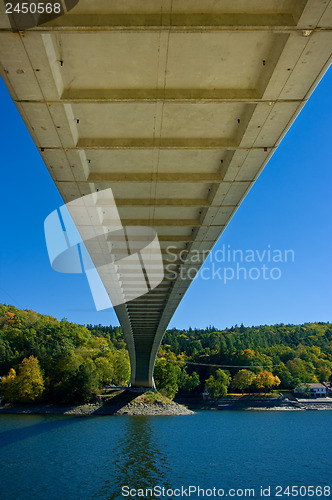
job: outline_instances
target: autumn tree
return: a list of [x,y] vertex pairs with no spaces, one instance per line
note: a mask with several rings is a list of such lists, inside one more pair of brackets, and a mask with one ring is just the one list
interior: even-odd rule
[[236,374],[233,378],[232,383],[232,387],[235,388],[240,389],[243,395],[244,390],[248,388],[252,385],[255,378],[255,374],[251,371],[244,369],[243,369],[236,373]]
[[264,389],[265,393],[274,386],[278,386],[281,383],[279,378],[266,370],[263,370],[257,374],[254,381],[255,385],[258,389]]
[[14,402],[16,398],[16,394],[17,378],[16,372],[12,367],[9,371],[8,375],[3,377],[0,387],[2,396],[6,402]]
[[44,382],[38,359],[31,355],[29,358],[24,358],[19,367],[17,375],[14,369],[11,369],[8,375],[3,380],[1,386],[2,393],[5,401],[15,403],[29,403],[37,401],[41,399],[44,389]]

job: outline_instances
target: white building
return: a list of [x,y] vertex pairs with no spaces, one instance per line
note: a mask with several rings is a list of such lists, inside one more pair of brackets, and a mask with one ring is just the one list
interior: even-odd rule
[[327,388],[321,383],[302,383],[294,389],[294,393],[303,395],[311,397],[326,397],[327,393]]

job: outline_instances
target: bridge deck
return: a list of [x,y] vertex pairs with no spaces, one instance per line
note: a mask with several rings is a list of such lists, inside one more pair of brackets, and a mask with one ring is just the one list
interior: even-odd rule
[[[123,225],[151,226],[157,231],[164,261],[165,277],[158,287],[141,297],[115,307],[126,337],[132,363],[132,385],[151,387],[155,357],[165,329],[191,282],[193,274],[183,279],[178,275],[180,271],[195,266],[198,270],[202,262],[190,263],[191,256],[211,250],[326,69],[331,55],[331,30],[332,2],[325,0],[234,0],[204,0],[187,2],[183,0],[113,0],[80,0],[75,7],[64,15],[42,25],[13,33],[1,2],[0,22],[1,74],[65,203],[111,186]],[[172,279],[166,267],[171,261],[177,277]],[[108,220],[106,210],[102,222],[107,228]],[[107,278],[100,272],[101,278],[108,290]]]

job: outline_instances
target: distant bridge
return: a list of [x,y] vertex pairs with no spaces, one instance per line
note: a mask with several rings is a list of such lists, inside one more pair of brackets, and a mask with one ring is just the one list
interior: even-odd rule
[[[0,4],[1,75],[65,203],[111,187],[122,223],[129,226],[152,226],[158,234],[165,270],[164,280],[145,295],[115,307],[128,345],[131,364],[131,385],[135,387],[152,387],[155,358],[166,327],[190,284],[192,276],[180,278],[181,269],[199,269],[202,262],[191,263],[191,255],[211,250],[327,68],[331,57],[332,2],[328,0],[222,0],[216,1],[152,0],[80,0],[71,10],[50,20],[42,16],[25,27],[17,16],[7,17],[4,4]],[[186,260],[176,259],[174,268],[177,278],[172,279],[166,267],[171,259],[167,249],[171,244],[176,255],[184,250],[188,251]],[[135,277],[119,272],[118,279],[135,289]],[[111,286],[105,274],[99,272],[107,292],[111,293]],[[91,259],[96,262],[99,250],[90,249]],[[106,211],[101,222],[107,228],[109,221]],[[107,235],[101,251],[108,252]]]

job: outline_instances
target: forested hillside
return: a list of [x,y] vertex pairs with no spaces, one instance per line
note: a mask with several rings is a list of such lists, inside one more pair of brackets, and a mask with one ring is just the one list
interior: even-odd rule
[[[226,394],[229,390],[268,390],[274,387],[291,389],[301,382],[328,381],[332,376],[332,323],[310,323],[302,325],[283,325],[246,327],[242,325],[219,331],[215,328],[181,330],[173,329],[167,331],[159,351],[154,374],[157,387],[171,397],[177,394],[189,394],[200,393],[206,388],[215,397]],[[43,400],[70,403],[86,402],[97,395],[103,386],[128,384],[130,374],[128,355],[121,328],[109,326],[79,325],[27,310],[23,311],[11,306],[0,305],[0,373],[3,377],[1,392],[6,401],[27,402]]]
[[264,370],[271,372],[280,379],[279,388],[292,389],[301,382],[308,382],[329,381],[332,371],[332,324],[319,322],[300,325],[290,325],[280,324],[269,326],[246,327],[242,325],[219,331],[214,326],[203,330],[194,329],[184,330],[171,329],[166,332],[160,352],[165,358],[174,357],[183,357],[192,363],[188,365],[188,371],[195,370],[199,373],[200,380],[205,380],[211,374],[211,366],[204,365],[219,365],[223,370],[227,370],[233,379],[240,369],[249,370],[256,374]]
[[[68,322],[65,318],[61,322],[50,316],[45,316],[29,310],[23,311],[11,306],[0,305],[0,375],[5,375],[11,369],[11,377],[6,385],[6,379],[2,384],[2,394],[5,399],[15,402],[28,402],[38,400],[47,400],[65,403],[77,403],[89,401],[103,385],[111,383],[117,385],[126,384],[129,379],[129,359],[121,331],[118,327],[111,328],[106,332],[93,332],[84,326]],[[35,391],[35,377],[39,382],[42,378],[42,390]]]

